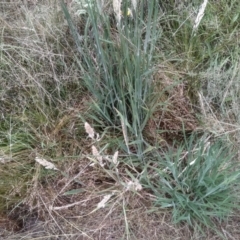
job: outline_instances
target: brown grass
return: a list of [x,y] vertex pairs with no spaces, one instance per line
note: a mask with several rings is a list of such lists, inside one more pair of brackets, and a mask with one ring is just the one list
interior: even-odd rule
[[[39,184],[34,193],[34,204],[29,210],[29,202],[16,208],[9,216],[5,224],[11,223],[11,227],[16,226],[15,230],[22,229],[18,233],[14,233],[7,235],[8,239],[17,239],[21,237],[24,239],[32,239],[36,238],[49,239],[151,239],[155,240],[168,239],[222,239],[211,232],[206,232],[207,236],[203,236],[193,229],[190,229],[188,225],[174,225],[171,220],[171,216],[167,211],[156,209],[153,212],[149,211],[153,206],[151,204],[153,197],[149,192],[143,191],[136,193],[130,191],[124,192],[119,185],[114,182],[107,176],[88,165],[88,160],[82,161],[81,165],[76,163],[74,159],[68,168],[65,163],[64,169],[67,169],[68,178],[59,177],[43,186]],[[238,230],[238,225],[239,217],[221,225],[223,231],[229,239],[239,239],[240,233]],[[115,192],[115,194],[108,203],[106,207],[97,210],[97,205],[108,192]],[[72,195],[64,195],[63,193],[74,189],[82,189],[83,192]],[[76,174],[82,172],[77,179],[75,179]],[[4,229],[9,230],[13,230],[5,225]],[[82,183],[76,182],[74,180],[79,180]],[[16,222],[11,219],[18,219]],[[72,182],[68,180],[74,179]]]

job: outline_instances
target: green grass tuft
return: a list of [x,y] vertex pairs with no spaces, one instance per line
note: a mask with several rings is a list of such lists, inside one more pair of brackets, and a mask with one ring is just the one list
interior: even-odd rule
[[97,123],[117,127],[122,126],[126,140],[128,134],[133,145],[137,145],[137,155],[142,156],[144,139],[142,132],[151,114],[153,104],[152,100],[153,76],[153,60],[156,50],[156,42],[160,35],[160,31],[156,28],[159,22],[159,18],[158,14],[159,8],[157,1],[151,1],[145,4],[140,2],[137,10],[130,16],[123,15],[121,21],[112,24],[114,16],[107,16],[102,14],[97,7],[90,4],[86,11],[86,23],[84,35],[80,36],[75,27],[72,21],[66,6],[62,4],[63,10],[67,19],[80,54],[79,64],[82,74],[82,78],[87,88],[92,95],[94,103],[92,117]]
[[235,208],[239,208],[238,202],[238,198],[235,187],[238,183],[240,178],[239,163],[234,161],[234,156],[222,141],[218,140],[212,144],[207,137],[197,138],[193,136],[187,139],[184,145],[180,146],[175,150],[170,149],[156,155],[156,161],[150,162],[147,171],[145,180],[146,182],[145,186],[153,191],[156,198],[155,205],[161,208],[172,209],[172,218],[175,223],[186,222],[191,226],[197,224],[206,226],[214,229],[215,225],[214,220],[220,221],[232,214]]

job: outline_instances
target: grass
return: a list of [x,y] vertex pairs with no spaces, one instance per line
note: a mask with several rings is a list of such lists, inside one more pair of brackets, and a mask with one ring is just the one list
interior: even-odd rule
[[175,223],[185,221],[192,227],[195,223],[204,225],[207,227],[215,227],[212,218],[217,218],[220,222],[226,215],[230,214],[235,205],[238,200],[234,187],[239,178],[239,174],[238,167],[238,163],[233,161],[234,157],[224,145],[221,141],[211,144],[208,138],[204,137],[200,138],[192,137],[190,139],[186,139],[186,143],[182,146],[178,146],[176,151],[169,150],[157,155],[157,163],[149,162],[149,168],[146,172],[151,171],[151,178],[146,174],[146,187],[151,189],[156,197],[155,205],[164,208],[172,209],[172,216]]
[[[110,1],[98,1],[98,6],[92,2],[71,1],[57,2],[0,3],[0,112],[0,221],[1,237],[11,239],[59,238],[74,239],[81,237],[85,239],[106,239],[112,237],[122,239],[239,239],[238,223],[239,217],[239,116],[239,59],[238,35],[239,27],[239,1],[228,1],[208,2],[202,18],[197,28],[192,30],[202,1],[178,4],[174,1],[142,1],[135,6],[133,1],[123,1],[121,9],[113,6]],[[45,169],[51,162],[57,169]],[[47,160],[39,163],[35,159]]]
[[[153,61],[155,48],[155,43],[159,35],[157,28],[159,22],[157,8],[155,2],[147,2],[146,7],[142,1],[138,9],[134,10],[134,15],[122,17],[121,20],[112,26],[114,16],[107,16],[102,14],[98,9],[97,5],[89,5],[86,10],[88,14],[88,22],[85,27],[81,42],[79,39],[77,30],[72,21],[66,6],[62,3],[64,12],[80,54],[79,64],[82,74],[82,78],[94,101],[94,120],[105,126],[109,125],[113,127],[118,127],[122,125],[127,152],[130,154],[129,144],[136,145],[138,158],[142,159],[143,145],[144,141],[142,132],[150,116],[152,110],[148,107],[153,105],[150,98],[152,91],[152,79],[151,74],[153,70]],[[101,25],[97,24],[101,21]],[[88,37],[92,35],[92,39]]]

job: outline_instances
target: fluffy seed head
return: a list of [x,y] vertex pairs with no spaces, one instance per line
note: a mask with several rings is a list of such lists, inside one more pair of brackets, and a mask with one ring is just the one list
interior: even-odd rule
[[103,167],[104,166],[103,162],[103,158],[102,157],[95,146],[92,146],[92,153],[95,158],[96,156],[96,158],[101,166]]
[[101,202],[98,203],[97,208],[99,209],[100,208],[104,208],[106,203],[107,203],[110,198],[111,198],[112,194],[107,194],[109,195],[105,195]]
[[94,140],[95,131],[94,130],[87,121],[86,123],[85,121],[85,125],[83,126],[85,126],[85,130],[89,137]]
[[115,165],[118,165],[119,161],[118,160],[118,151],[116,151],[113,156],[112,161]]
[[137,5],[137,0],[131,0],[131,4],[132,4],[134,10],[136,11]]
[[113,0],[113,9],[116,16],[117,22],[118,20],[118,24],[121,20],[121,4],[122,0]]
[[42,158],[36,157],[35,160],[37,162],[41,165],[47,169],[56,170],[58,170],[53,163],[50,162]]

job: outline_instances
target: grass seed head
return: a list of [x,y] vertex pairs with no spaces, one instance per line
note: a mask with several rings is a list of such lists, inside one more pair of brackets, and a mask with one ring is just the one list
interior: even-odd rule
[[89,137],[94,140],[95,132],[93,128],[92,128],[88,122],[85,122],[85,130]]
[[131,3],[134,10],[136,11],[137,5],[137,0],[131,0]]
[[116,151],[113,156],[112,161],[116,166],[119,164],[118,157],[118,153],[120,152]]
[[118,22],[119,24],[121,20],[121,4],[122,0],[113,0],[113,9],[116,16],[116,18]]
[[41,165],[47,169],[56,170],[58,170],[53,163],[50,162],[42,158],[36,157],[35,160],[37,162]]
[[108,202],[112,195],[113,194],[107,194],[109,195],[105,195],[101,202],[98,203],[97,207],[98,209],[103,208],[104,208],[106,203]]
[[195,31],[196,31],[204,15],[205,10],[208,2],[208,0],[204,0],[204,1],[201,6],[200,8],[194,24],[193,29]]
[[96,156],[96,158],[101,166],[103,167],[104,165],[102,156],[100,154],[95,146],[92,146],[92,153],[95,158]]
[[130,190],[135,191],[141,191],[142,190],[142,186],[136,178],[134,181],[128,181],[127,184],[127,191],[132,191]]

